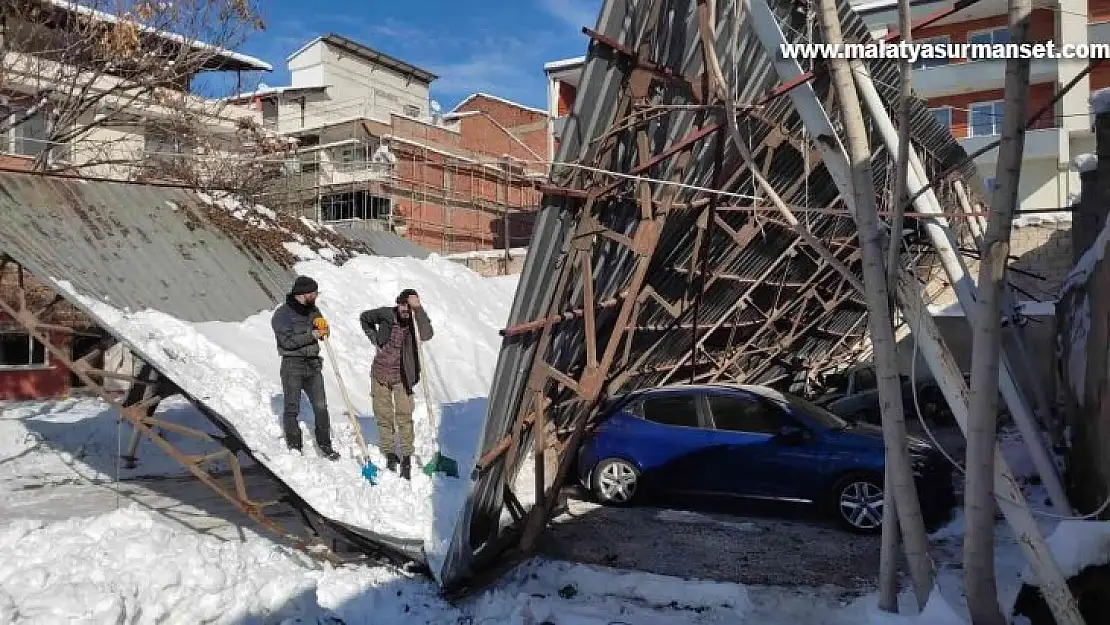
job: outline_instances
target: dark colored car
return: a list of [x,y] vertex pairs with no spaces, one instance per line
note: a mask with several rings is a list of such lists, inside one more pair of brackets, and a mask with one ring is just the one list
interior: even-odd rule
[[[865,375],[851,376],[846,389],[841,392],[831,393],[814,400],[814,403],[847,420],[877,426],[881,425],[881,414],[878,390],[874,380],[873,371],[868,370]],[[900,378],[904,415],[907,420],[918,420],[918,408],[921,416],[929,425],[949,425],[955,422],[939,387],[934,380],[926,379],[918,379],[916,384],[907,376],[901,374]]]
[[[645,495],[703,495],[774,500],[819,506],[850,532],[873,533],[881,530],[885,456],[881,429],[873,426],[851,423],[806,400],[765,387],[730,385],[668,386],[636,391],[612,400],[605,409],[602,422],[579,449],[577,463],[580,482],[603,504],[625,505]],[[955,502],[951,465],[936,449],[921,439],[909,438],[916,482],[927,526],[933,528],[948,519]]]

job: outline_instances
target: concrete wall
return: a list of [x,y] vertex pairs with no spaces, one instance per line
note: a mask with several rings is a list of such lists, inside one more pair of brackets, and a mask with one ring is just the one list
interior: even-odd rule
[[323,41],[318,41],[296,53],[288,62],[293,87],[327,86],[326,95],[320,94],[308,95],[305,105],[304,126],[301,125],[300,103],[290,99],[283,100],[282,109],[291,109],[279,112],[279,128],[282,132],[305,127],[310,127],[344,118],[367,117],[387,122],[392,114],[409,115],[405,107],[416,107],[415,118],[429,115],[429,86],[391,70],[329,45]]
[[[1110,225],[1102,219],[1097,238],[1091,241],[1090,231],[1076,237],[1078,253],[1082,253],[1075,267],[1066,279],[1057,308],[1058,328],[1058,346],[1057,357],[1066,412],[1065,420],[1068,432],[1067,477],[1072,502],[1084,513],[1097,509],[1110,493],[1110,346],[1110,261],[1106,257],[1106,245],[1110,237]],[[1110,191],[1110,111],[1097,116],[1097,164],[1092,173],[1083,174],[1084,187],[1077,208],[1077,222],[1089,229],[1106,214],[1106,199]],[[1102,519],[1110,518],[1105,512]]]
[[[1009,279],[1017,288],[1026,292],[1017,294],[1017,299],[1055,300],[1061,285],[1072,266],[1072,223],[1069,218],[1058,215],[1047,218],[1036,218],[1030,215],[1014,224],[1011,235],[1011,256],[1016,257],[1010,264],[1012,271]],[[956,302],[955,293],[947,287],[948,281],[939,266],[929,282],[929,292],[938,294],[932,303],[941,306],[949,306]],[[979,266],[978,259],[965,255],[964,259],[973,281],[977,281]],[[969,239],[960,242],[961,247],[970,250],[976,250],[974,242]]]
[[464,265],[483,276],[488,277],[519,274],[522,270],[527,251],[526,247],[509,249],[510,255],[507,263],[503,250],[485,250],[477,252],[454,254],[445,257],[454,262]]

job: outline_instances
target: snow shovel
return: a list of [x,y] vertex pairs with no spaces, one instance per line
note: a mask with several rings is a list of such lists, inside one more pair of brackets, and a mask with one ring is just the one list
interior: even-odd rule
[[[423,368],[424,356],[422,341],[414,315],[412,326],[414,330],[418,353],[418,367],[422,383],[429,420],[433,430],[438,430],[429,389],[429,380]],[[458,466],[455,460],[436,451],[431,459],[423,468],[423,472],[429,477],[438,472],[456,478],[458,477]]]
[[338,368],[338,362],[327,337],[322,339],[347,409],[347,413],[355,433],[356,439],[360,449],[360,459],[363,463],[362,470],[362,476],[373,485],[376,485],[375,479],[378,472],[378,467],[371,462],[361,429],[356,417],[356,413]]

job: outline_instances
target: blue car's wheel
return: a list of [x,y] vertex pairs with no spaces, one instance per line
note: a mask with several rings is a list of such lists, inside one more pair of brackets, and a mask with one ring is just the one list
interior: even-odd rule
[[628,505],[634,501],[639,484],[640,473],[638,469],[628,461],[617,458],[610,458],[602,461],[595,468],[591,477],[591,489],[594,495],[600,503],[610,505]]
[[850,474],[837,481],[831,492],[830,503],[837,521],[841,526],[850,531],[862,534],[873,534],[881,531],[884,508],[883,503],[884,492],[882,479],[865,473]]

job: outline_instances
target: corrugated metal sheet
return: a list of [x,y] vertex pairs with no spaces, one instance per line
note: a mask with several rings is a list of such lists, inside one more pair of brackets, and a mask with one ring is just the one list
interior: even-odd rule
[[389,257],[411,257],[419,259],[426,259],[430,255],[430,251],[392,232],[380,231],[343,224],[332,225],[336,232],[349,239],[366,245],[374,255]]
[[[207,216],[210,210],[224,210],[204,204],[193,191],[174,188],[110,182],[94,182],[48,176],[0,172],[0,252],[8,255],[38,277],[68,282],[80,293],[129,310],[155,309],[189,322],[238,321],[274,306],[284,297],[295,275],[261,246],[257,229],[226,230]],[[422,541],[402,541],[330,520],[326,510],[314,510],[286,486],[293,502],[357,544],[404,559],[424,560]],[[162,371],[222,431],[242,441],[233,424],[201,399],[208,389],[192,388]],[[71,302],[145,361],[153,362],[149,355],[79,302]],[[263,470],[267,465],[253,458]]]
[[107,182],[89,182],[63,178],[0,172],[0,250],[8,253],[41,278],[51,277],[71,282],[77,289],[125,309],[153,308],[186,321],[236,321],[273,307],[288,289],[294,275],[263,249],[253,248],[216,227],[205,215],[210,208],[189,190]]
[[[709,271],[728,274],[736,279],[718,281],[707,290],[696,315],[699,326],[728,321],[732,338],[705,343],[706,350],[719,362],[735,355],[745,383],[770,383],[790,378],[799,368],[822,368],[843,349],[845,331],[866,329],[866,308],[862,295],[843,289],[844,279],[830,268],[821,269],[816,257],[776,215],[766,215],[758,224],[749,212],[718,213],[734,231],[759,227],[755,237],[742,248],[718,227],[705,244]],[[789,205],[840,209],[840,214],[805,214],[798,216],[812,232],[828,242],[854,244],[855,224],[843,211],[839,190],[818,153],[792,143],[792,137],[805,137],[805,127],[789,96],[776,99],[741,122],[741,134],[749,138],[759,165],[771,154],[763,173]],[[575,103],[562,134],[556,162],[582,163],[627,173],[639,159],[632,132],[616,134],[618,148],[611,163],[594,163],[625,91],[633,64],[595,44],[588,52]],[[556,283],[566,274],[572,286],[581,284],[580,265],[566,261],[570,235],[581,217],[583,202],[558,195],[546,195],[509,317],[510,326],[582,307],[582,289],[573,287],[562,301],[553,301]],[[702,70],[696,0],[668,0],[654,23],[649,21],[650,0],[605,0],[595,30],[633,51],[647,45],[651,62],[685,76],[696,77]],[[488,546],[497,543],[505,485],[513,483],[521,458],[512,466],[494,465],[474,486],[444,568],[443,580],[459,583],[497,557]],[[649,298],[634,319],[638,327],[665,328],[678,324],[658,346],[659,330],[637,332],[632,343],[630,365],[609,374],[629,373],[628,381],[615,392],[658,385],[669,374],[671,382],[690,380],[690,371],[677,378],[668,373],[684,366],[694,344],[690,307],[676,319]],[[718,1],[716,51],[741,103],[754,102],[786,79],[777,75],[773,58],[747,21],[734,30],[734,2]],[[483,437],[483,453],[508,436],[525,396],[525,386],[534,366],[538,334],[505,338],[496,369]],[[645,284],[672,303],[689,292],[688,273],[697,231],[698,210],[678,209],[668,214]],[[651,168],[646,176],[751,195],[756,188],[733,146],[726,146],[723,171],[737,176],[724,186],[716,184],[712,164],[717,138],[705,138],[691,152],[691,165],[679,173],[674,157]],[[920,99],[912,100],[912,135],[930,177],[963,160],[966,154]],[[596,299],[600,301],[627,289],[636,260],[631,251],[615,242],[592,247]],[[561,372],[581,372],[585,366],[583,319],[562,322],[552,333],[545,360]],[[705,124],[694,110],[678,109],[650,121],[651,152],[658,154]],[[606,200],[592,215],[615,232],[632,233],[640,213],[629,182],[623,198]],[[788,41],[821,41],[794,0],[765,0]],[[895,62],[882,59],[867,61],[877,87],[891,107],[897,106],[899,77]],[[548,418],[565,428],[589,409],[548,387]],[[892,162],[876,129],[870,128],[876,189],[885,189]],[[868,41],[871,35],[846,0],[839,2],[845,41]],[[827,76],[819,76],[810,84],[836,125],[838,114]],[[655,85],[651,103],[694,104],[680,88]],[[580,169],[555,165],[551,178],[555,185],[582,189]],[[596,335],[600,351],[612,332],[617,308],[597,312]],[[931,252],[916,243],[913,258],[924,276],[933,264]],[[675,203],[686,204],[700,196],[687,187],[674,192]],[[942,205],[955,206],[950,186],[935,189]],[[851,245],[840,257],[860,276],[859,257],[848,257]],[[764,141],[773,134],[787,137],[772,154]],[[967,181],[975,177],[974,166],[968,163],[956,173]],[[725,319],[733,304],[746,296],[747,306]],[[530,433],[521,440],[522,449],[531,448]],[[972,180],[968,189],[982,188]]]

